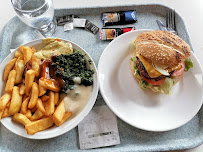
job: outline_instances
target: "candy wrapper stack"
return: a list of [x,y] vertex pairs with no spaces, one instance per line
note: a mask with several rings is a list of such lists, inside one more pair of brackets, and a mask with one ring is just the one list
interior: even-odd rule
[[[102,20],[103,26],[121,25],[136,23],[137,21],[136,15],[136,11],[134,10],[132,11],[124,11],[116,12],[102,13]],[[110,40],[114,39],[120,35],[127,32],[135,30],[135,27],[127,27],[123,28],[101,28],[100,31],[100,40]]]
[[56,19],[57,21],[57,25],[60,26],[64,25],[64,31],[74,30],[73,29],[74,27],[81,28],[82,28],[94,34],[98,34],[97,33],[99,30],[99,28],[91,22],[89,20],[81,18],[78,17],[80,16],[72,15],[64,15],[66,16],[58,17]]
[[[136,10],[131,10],[133,11],[126,11],[112,12],[102,13],[101,17],[103,26],[104,28],[100,28],[95,25],[90,21],[86,19],[80,17],[76,15],[67,15],[59,17],[56,18],[57,24],[59,26],[64,26],[64,31],[69,31],[74,29],[75,28],[79,28],[84,29],[90,32],[95,35],[99,32],[100,40],[112,40],[122,34],[130,31],[134,31],[136,29],[133,25],[133,27],[112,27],[114,25],[123,25],[137,23]],[[105,27],[108,26],[112,26],[110,27],[112,28]]]

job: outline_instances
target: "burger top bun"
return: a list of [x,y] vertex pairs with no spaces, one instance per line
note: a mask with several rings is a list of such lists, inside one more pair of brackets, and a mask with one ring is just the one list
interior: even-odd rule
[[167,65],[168,67],[172,67],[176,65],[181,62],[182,62],[190,56],[191,50],[190,46],[183,40],[178,36],[170,32],[166,31],[156,30],[157,31],[146,32],[139,34],[134,43],[135,43],[136,51],[143,56],[149,60],[156,63],[163,65]]

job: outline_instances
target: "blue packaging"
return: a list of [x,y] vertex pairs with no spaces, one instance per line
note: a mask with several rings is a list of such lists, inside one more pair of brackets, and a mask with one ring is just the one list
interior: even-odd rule
[[134,21],[132,20],[137,21],[136,15],[136,11],[126,11],[128,12],[124,12],[125,16],[125,21]]
[[128,24],[135,23],[137,21],[136,14],[136,10],[133,10],[129,11],[124,11],[114,12],[102,13],[102,18],[103,26],[116,25]]

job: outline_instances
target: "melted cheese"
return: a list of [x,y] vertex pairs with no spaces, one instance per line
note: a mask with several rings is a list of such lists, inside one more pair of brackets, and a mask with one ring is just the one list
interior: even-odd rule
[[[159,76],[163,75],[163,74],[156,70],[150,61],[149,61],[144,57],[141,55],[137,53],[136,54],[136,55],[140,60],[143,64],[148,74],[151,78],[155,78]],[[163,68],[163,70],[167,70],[165,71],[170,72],[181,68],[182,67],[180,62],[178,65],[172,68]]]
[[148,74],[151,78],[154,78],[159,76],[162,75],[162,74],[155,69],[152,64],[152,63],[147,60],[142,56],[138,54],[137,55],[137,56],[140,60],[144,66]]

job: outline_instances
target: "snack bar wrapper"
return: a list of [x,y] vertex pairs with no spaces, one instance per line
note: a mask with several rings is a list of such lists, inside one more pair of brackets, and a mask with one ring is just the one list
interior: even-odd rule
[[103,26],[116,25],[130,24],[133,23],[137,22],[136,14],[136,10],[132,10],[134,11],[122,11],[116,12],[102,13],[102,16]]
[[132,31],[136,30],[135,29],[135,27],[129,27],[125,28],[104,28],[100,29],[100,40],[110,40],[114,39],[120,35],[127,32]]

